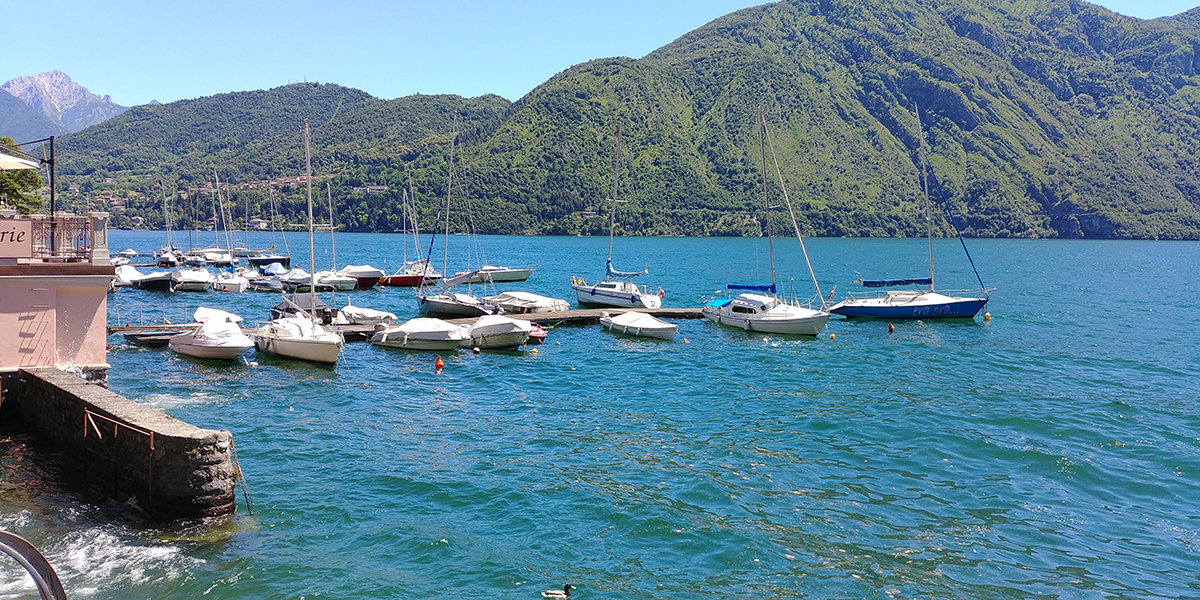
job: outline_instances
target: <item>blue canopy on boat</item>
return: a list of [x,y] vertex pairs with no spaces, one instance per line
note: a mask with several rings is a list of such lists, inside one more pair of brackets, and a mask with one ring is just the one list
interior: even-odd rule
[[611,260],[606,263],[607,278],[631,278],[639,276],[648,272],[645,270],[637,272],[626,272],[615,270],[612,265]]
[[722,307],[730,304],[733,300],[726,298],[719,298],[708,301],[705,306],[716,307]]
[[732,290],[759,291],[758,292],[776,293],[776,285],[774,284],[765,285],[745,284],[727,284],[727,289]]
[[865,287],[886,287],[902,285],[931,285],[933,281],[929,278],[917,278],[913,279],[879,280],[860,280],[861,285]]

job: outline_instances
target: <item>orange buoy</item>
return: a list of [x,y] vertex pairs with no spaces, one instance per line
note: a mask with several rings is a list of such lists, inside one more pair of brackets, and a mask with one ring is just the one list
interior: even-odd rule
[[444,367],[444,363],[442,357],[439,355],[436,360],[435,364],[435,368],[440,369]]
[[893,333],[895,328],[894,329],[894,325],[891,323],[888,324],[888,329],[889,333]]
[[686,344],[690,344],[690,341],[686,338],[684,338],[684,343]]

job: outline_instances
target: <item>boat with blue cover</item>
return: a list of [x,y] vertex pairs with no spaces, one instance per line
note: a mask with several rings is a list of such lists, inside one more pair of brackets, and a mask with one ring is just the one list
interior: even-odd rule
[[[849,318],[901,319],[955,318],[972,318],[989,302],[988,289],[984,286],[964,241],[956,219],[939,183],[938,188],[964,251],[974,271],[983,293],[983,297],[947,295],[953,292],[939,293],[935,290],[932,233],[932,210],[929,195],[929,184],[931,176],[936,181],[926,160],[924,138],[920,135],[920,159],[922,167],[925,201],[930,272],[928,278],[885,279],[881,280],[859,280],[855,282],[867,288],[879,288],[899,286],[928,286],[927,289],[888,290],[885,294],[866,297],[848,297],[830,308],[830,312]],[[917,123],[920,130],[920,115],[917,111]]]
[[728,292],[740,292],[737,296],[713,298],[702,307],[702,314],[718,325],[741,328],[747,331],[771,333],[815,336],[824,328],[830,316],[810,261],[804,243],[772,146],[772,154],[792,223],[811,276],[816,294],[822,305],[821,311],[782,299],[777,292],[765,158],[765,143],[769,142],[764,115],[759,114],[760,153],[762,160],[764,203],[766,214],[766,235],[770,255],[771,284],[727,284]]

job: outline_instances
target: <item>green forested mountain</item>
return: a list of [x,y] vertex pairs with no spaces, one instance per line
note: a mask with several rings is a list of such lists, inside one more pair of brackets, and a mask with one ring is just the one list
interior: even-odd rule
[[[1200,76],[1200,11],[1143,22],[1076,0],[942,0],[935,5],[914,0],[792,0],[738,11],[694,31],[641,59],[601,59],[567,69],[513,104],[497,97],[412,96],[385,102],[340,86],[308,84],[140,108],[62,140],[61,178],[94,195],[107,187],[134,192],[125,212],[158,210],[147,187],[161,178],[180,189],[210,179],[214,168],[234,183],[298,174],[304,169],[299,130],[304,116],[314,123],[314,159],[318,172],[332,185],[342,225],[359,230],[390,230],[400,226],[400,188],[411,182],[427,224],[433,217],[445,187],[450,131],[459,122],[454,200],[471,204],[453,215],[453,228],[488,233],[606,233],[605,200],[611,193],[611,156],[616,128],[622,129],[621,225],[630,233],[654,235],[758,235],[761,197],[755,114],[764,110],[791,195],[809,234],[862,236],[918,235],[921,231],[917,110],[930,148],[930,161],[968,236],[1200,239]],[[240,214],[263,213],[263,191],[247,190],[232,195]],[[298,190],[282,189],[285,214],[302,212]],[[388,192],[370,195],[351,190],[368,185],[388,185]],[[211,213],[181,211],[183,220]]]

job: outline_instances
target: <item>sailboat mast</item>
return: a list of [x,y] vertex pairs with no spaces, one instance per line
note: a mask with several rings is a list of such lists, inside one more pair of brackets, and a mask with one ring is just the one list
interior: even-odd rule
[[312,187],[311,183],[312,177],[309,120],[304,119],[304,133],[306,164],[307,202],[308,231],[310,255],[309,272],[310,317],[315,321],[317,317],[315,313],[315,289],[316,285],[315,276],[315,254],[313,248],[313,221],[312,198]]
[[333,266],[332,271],[337,272],[336,254],[335,233],[336,227],[333,204],[331,194],[331,185],[327,180],[327,190],[329,206],[331,237],[331,246],[332,262]]
[[[608,251],[608,261],[607,265],[611,265],[611,261],[613,242],[615,227],[615,216],[618,199],[619,161],[620,126],[618,124],[617,128],[612,162],[613,174],[613,183],[612,204],[610,212],[610,235]],[[606,281],[608,278],[608,274],[609,266],[606,266]]]
[[765,116],[760,109],[759,115],[760,153],[762,168],[762,175],[766,224],[766,232],[767,234],[772,286],[776,285],[776,276],[774,263],[769,198],[767,184],[768,183],[765,156],[765,129],[766,127]]
[[444,247],[443,274],[448,274],[448,237],[449,231],[450,199],[454,162],[454,145],[457,134],[457,117],[455,120],[455,130],[452,135],[449,159],[449,165],[447,182],[446,201],[445,223],[444,228],[445,233],[444,238]]
[[160,188],[163,198],[163,207],[165,226],[167,234],[168,250],[173,250],[173,245],[171,235],[171,228],[170,217],[168,207],[168,199],[165,190],[165,186],[160,178]]
[[931,207],[929,196],[929,188],[927,158],[925,142],[919,114],[919,107],[914,106],[916,113],[920,137],[919,142],[919,150],[922,169],[922,178],[925,200],[925,204],[930,275],[930,292],[934,292],[934,268],[932,238],[932,230]]

